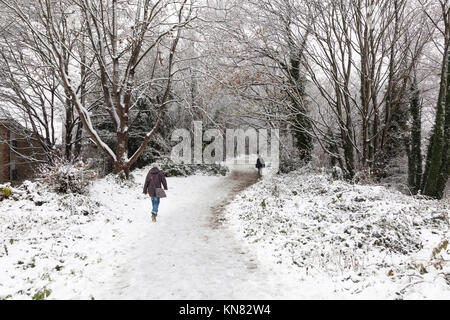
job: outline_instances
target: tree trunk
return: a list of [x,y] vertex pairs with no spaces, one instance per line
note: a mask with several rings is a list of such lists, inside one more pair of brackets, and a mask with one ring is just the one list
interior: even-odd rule
[[447,84],[447,90],[445,106],[445,113],[443,129],[443,145],[440,175],[437,182],[437,198],[441,200],[444,196],[445,190],[450,173],[450,54],[448,55]]
[[438,180],[444,181],[441,175],[442,160],[444,156],[444,116],[445,118],[444,109],[444,102],[446,105],[446,97],[450,97],[447,91],[448,89],[448,83],[450,80],[450,72],[448,72],[447,64],[448,54],[446,50],[443,65],[441,79],[441,85],[436,112],[436,118],[427,158],[427,165],[425,173],[426,173],[424,183],[423,194],[435,198],[439,198],[439,193]]
[[420,191],[422,176],[422,164],[421,141],[421,131],[422,127],[421,118],[420,96],[418,91],[416,78],[414,78],[411,90],[412,95],[410,103],[410,111],[412,119],[412,127],[410,136],[407,140],[406,148],[408,155],[408,185],[414,195]]

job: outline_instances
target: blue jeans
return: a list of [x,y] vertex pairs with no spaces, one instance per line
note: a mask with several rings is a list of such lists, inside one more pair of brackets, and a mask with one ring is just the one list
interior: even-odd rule
[[160,198],[153,197],[151,198],[152,202],[152,212],[155,216],[157,215],[160,203]]
[[258,168],[258,176],[261,177],[262,177],[262,172],[263,168]]

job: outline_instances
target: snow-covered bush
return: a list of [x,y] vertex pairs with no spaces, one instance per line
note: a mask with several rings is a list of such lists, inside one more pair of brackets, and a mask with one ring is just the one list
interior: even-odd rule
[[220,175],[225,176],[229,172],[228,168],[219,164],[211,164],[213,165],[205,164],[195,165],[181,164],[177,164],[168,158],[163,158],[158,161],[160,168],[164,173],[168,177],[184,177],[196,174],[215,175]]
[[210,175],[217,175],[226,176],[229,171],[230,170],[226,167],[219,164],[212,164],[208,165],[206,164],[202,164],[200,165],[195,165],[194,164],[193,169],[195,173],[200,173]]
[[107,179],[108,182],[116,184],[123,188],[131,188],[136,186],[136,183],[135,178],[133,174],[129,174],[129,176],[127,179],[125,172],[122,171],[121,173],[117,174],[113,173],[108,176]]
[[51,187],[55,192],[62,193],[71,193],[84,194],[86,193],[91,182],[96,177],[96,173],[90,169],[90,165],[86,165],[81,161],[74,165],[63,161],[59,161],[52,166],[45,165],[41,169],[43,182]]
[[448,258],[450,253],[449,238],[449,203],[408,196],[379,186],[360,185],[330,178],[331,170],[320,173],[304,168],[286,175],[274,175],[254,185],[236,197],[227,209],[226,216],[231,227],[246,244],[257,250],[261,258],[272,266],[279,266],[296,272],[321,277],[328,274],[335,279],[341,279],[344,286],[353,285],[361,292],[375,281],[396,281],[399,288],[406,287],[412,277],[421,277],[426,274],[437,283],[450,283],[447,274],[450,267]]
[[281,155],[279,171],[282,174],[287,174],[291,172],[295,171],[305,166],[305,162],[302,160],[284,152],[282,152]]
[[164,173],[166,177],[170,177],[187,176],[192,175],[193,173],[190,167],[184,164],[177,164],[170,159],[168,158],[162,158],[158,160],[159,167]]
[[57,200],[58,207],[62,209],[66,212],[68,212],[72,215],[77,215],[90,216],[98,213],[100,209],[101,205],[100,203],[86,196],[74,193],[70,193],[62,196],[59,198]]
[[344,174],[342,170],[339,166],[335,166],[334,168],[333,166],[332,172],[331,174],[333,179],[339,180],[343,180],[344,178]]

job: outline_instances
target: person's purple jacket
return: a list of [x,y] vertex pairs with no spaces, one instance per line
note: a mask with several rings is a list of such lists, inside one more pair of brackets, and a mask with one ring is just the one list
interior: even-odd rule
[[157,168],[152,168],[147,175],[144,187],[144,194],[149,194],[151,198],[152,197],[156,197],[156,188],[162,188],[162,184],[163,185],[165,190],[168,190],[167,183],[166,179],[162,171],[161,171]]

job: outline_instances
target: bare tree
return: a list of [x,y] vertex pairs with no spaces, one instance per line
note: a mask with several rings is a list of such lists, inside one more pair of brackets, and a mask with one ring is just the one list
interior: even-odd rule
[[[194,3],[187,0],[173,1],[161,0],[157,1],[141,0],[132,2],[116,0],[106,1],[70,0],[41,0],[26,9],[19,1],[2,1],[21,22],[25,30],[33,34],[40,46],[46,48],[49,54],[46,59],[55,69],[76,110],[85,129],[95,144],[113,161],[117,173],[124,171],[128,178],[131,165],[136,162],[158,129],[163,113],[170,101],[170,95],[175,68],[175,55],[182,32],[194,18]],[[164,93],[159,104],[159,117],[155,126],[151,128],[136,153],[129,157],[128,153],[129,121],[129,112],[133,102],[133,95],[147,85],[160,87]],[[83,68],[97,78],[101,86],[104,106],[109,114],[117,135],[117,148],[115,152],[102,140],[93,125],[87,101],[82,99],[82,93],[76,83],[76,75]],[[142,63],[151,53],[158,63],[165,67],[167,75],[164,79],[148,78],[146,83],[136,83],[136,74],[139,68],[147,68]],[[69,50],[70,46],[63,30],[67,27],[77,38],[79,48],[83,48],[86,57],[78,50]],[[33,23],[31,17],[36,15],[38,23]],[[68,17],[73,21],[66,26],[67,19],[61,17]],[[93,59],[93,66],[88,63],[89,59]]]
[[[32,33],[26,32],[15,24],[10,24],[0,37],[1,50],[0,55],[0,71],[2,75],[0,82],[0,97],[7,103],[2,108],[2,117],[15,119],[33,131],[47,154],[48,162],[52,163],[56,157],[63,157],[68,161],[76,160],[80,154],[81,144],[81,123],[75,113],[70,97],[61,84],[54,68],[47,59],[50,55],[46,47],[41,46]],[[75,43],[75,38],[69,34],[65,27],[65,36],[69,45],[68,50],[72,50]],[[84,87],[88,79],[82,71],[80,82],[80,87]],[[60,154],[57,144],[62,142],[61,137],[65,145],[64,153]],[[64,138],[59,136],[60,132],[59,125],[61,121],[65,134]],[[12,17],[6,17],[6,21],[12,21]]]
[[[359,168],[365,170],[375,167],[378,158],[386,146],[387,134],[392,122],[393,114],[401,111],[397,109],[408,92],[411,74],[431,36],[427,29],[414,30],[416,35],[412,38],[409,33],[416,20],[423,21],[420,11],[403,0],[369,1],[343,1],[311,2],[308,14],[312,22],[304,27],[311,29],[311,42],[307,49],[308,62],[305,66],[311,80],[320,93],[320,98],[325,101],[338,126],[340,141],[336,145],[342,148],[346,166],[344,170],[351,178]],[[337,129],[330,125],[332,121],[328,118],[320,124],[325,128],[322,132],[333,132]]]

